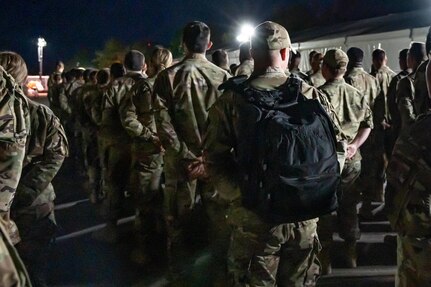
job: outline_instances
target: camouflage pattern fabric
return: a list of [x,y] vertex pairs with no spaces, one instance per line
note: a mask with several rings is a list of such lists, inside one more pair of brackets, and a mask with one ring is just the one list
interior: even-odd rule
[[411,73],[399,81],[397,90],[396,95],[396,99],[398,107],[400,113],[401,123],[400,133],[402,134],[408,131],[410,127],[414,122],[417,115],[414,109],[413,101],[415,96],[415,91],[414,82],[415,74]]
[[397,286],[431,286],[431,279],[428,265],[431,258],[430,229],[431,223],[430,202],[431,192],[430,188],[431,184],[430,178],[431,170],[430,134],[429,129],[431,121],[430,113],[418,118],[409,131],[401,135],[395,146],[393,155],[387,169],[388,177],[388,185],[386,195],[386,207],[389,221],[394,230],[398,232],[398,259]]
[[235,76],[245,75],[249,77],[252,73],[254,69],[254,61],[252,60],[245,60],[244,62],[239,65],[235,72]]
[[318,71],[318,72],[310,74],[308,82],[313,86],[317,88],[323,85],[326,81],[322,74],[321,70]]
[[34,286],[46,286],[46,271],[48,260],[49,245],[55,234],[56,228],[54,213],[54,202],[55,196],[54,189],[51,183],[61,166],[68,153],[68,144],[64,130],[59,120],[48,107],[29,100],[31,127],[31,133],[27,142],[23,173],[17,189],[17,193],[12,210],[12,216],[20,230],[21,242],[16,246],[28,270]]
[[[315,264],[315,257],[318,251],[319,247],[316,231],[316,224],[317,220],[272,226],[265,223],[254,213],[241,206],[241,193],[239,187],[240,172],[232,151],[235,147],[236,135],[236,122],[240,120],[237,116],[238,105],[245,104],[243,97],[231,91],[226,91],[211,108],[209,113],[208,128],[205,138],[205,162],[210,175],[211,182],[215,185],[219,197],[231,205],[227,213],[227,221],[233,230],[228,253],[228,271],[232,286],[246,286],[250,284],[254,286],[273,286],[277,283],[281,286],[314,286],[318,272],[318,267],[315,273],[309,271]],[[261,89],[275,89],[286,82],[287,78],[283,70],[269,68],[266,74],[253,78],[249,85]],[[328,103],[327,110],[331,111],[332,107],[322,94],[312,87],[303,83],[301,92],[304,96],[321,100],[322,104]]]
[[428,90],[426,80],[426,68],[428,64],[429,59],[421,64],[418,68],[414,79],[415,95],[413,102],[414,109],[416,114],[419,115],[426,113],[431,107],[430,100],[428,96]]
[[378,115],[382,114],[384,115],[384,119],[388,122],[389,116],[390,118],[387,99],[387,95],[390,83],[392,79],[396,74],[389,67],[385,66],[384,65],[381,69],[372,71],[370,74],[375,77],[378,81],[380,85],[380,93],[376,101],[380,102],[381,104],[377,105],[380,110],[376,111],[377,116]]

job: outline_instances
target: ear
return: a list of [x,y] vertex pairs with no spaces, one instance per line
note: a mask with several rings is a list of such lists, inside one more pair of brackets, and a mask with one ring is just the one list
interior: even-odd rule
[[145,62],[142,70],[145,72],[147,71],[147,67],[148,68],[146,63]]
[[283,61],[285,61],[287,57],[288,53],[287,48],[284,48],[280,50],[280,54]]
[[207,50],[210,50],[213,45],[213,42],[211,41],[209,41],[207,48]]

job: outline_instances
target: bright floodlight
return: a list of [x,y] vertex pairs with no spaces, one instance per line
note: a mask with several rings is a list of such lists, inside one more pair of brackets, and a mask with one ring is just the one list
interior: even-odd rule
[[241,27],[240,34],[236,37],[237,41],[241,42],[245,42],[250,41],[251,38],[254,34],[254,27],[249,24],[246,24]]
[[42,37],[38,38],[38,47],[44,47],[48,44],[47,43],[44,38],[40,38]]

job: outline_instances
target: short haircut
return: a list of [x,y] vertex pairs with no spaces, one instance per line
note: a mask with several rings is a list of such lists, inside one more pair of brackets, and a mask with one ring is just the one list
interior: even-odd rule
[[217,49],[219,50],[215,50],[212,55],[212,62],[219,67],[227,68],[228,66],[228,55],[225,50],[221,49]]
[[91,81],[93,81],[97,80],[97,76],[98,70],[94,69],[90,72],[89,76],[89,80]]
[[141,71],[143,68],[145,64],[145,58],[144,54],[137,50],[130,50],[130,51],[126,53],[124,60],[124,65],[127,70],[136,71]]
[[204,53],[207,49],[208,45],[210,41],[210,28],[204,23],[199,21],[195,21],[189,23],[184,27],[182,40],[188,51],[195,53]]
[[124,66],[120,63],[113,63],[110,68],[110,73],[113,78],[116,79],[124,76],[126,72]]
[[301,58],[301,53],[298,51],[294,52],[296,53],[292,52],[291,55],[291,60],[293,60],[297,58]]
[[399,53],[399,59],[405,61],[407,61],[407,56],[409,49],[405,48],[407,49],[402,49]]
[[240,45],[239,54],[240,61],[243,61],[248,59],[252,59],[251,52],[250,53],[251,45],[249,41],[248,41],[246,42],[245,42]]
[[80,68],[73,68],[71,71],[72,76],[76,79],[82,78],[84,75],[84,70]]
[[108,84],[110,77],[110,70],[108,69],[102,69],[98,71],[97,72],[97,76],[96,74],[97,82],[100,85],[104,85]]
[[14,52],[8,51],[3,51],[5,52],[0,52],[0,64],[5,70],[8,73],[15,79],[16,83],[20,85],[24,84],[28,74],[27,66],[23,58],[18,54]]
[[92,69],[86,69],[83,74],[83,75],[85,82],[89,81],[91,72],[94,70]]
[[349,59],[349,63],[353,64],[358,63],[362,63],[364,58],[364,53],[362,49],[356,47],[352,47],[347,51],[347,55]]
[[414,58],[416,62],[421,63],[421,62],[426,60],[426,54],[427,56],[425,45],[425,43],[421,42],[412,42],[410,46],[409,51],[410,56]]
[[309,59],[311,59],[315,56],[314,55],[318,53],[317,51],[313,50],[309,53]]
[[386,54],[385,50],[381,49],[375,49],[372,53],[372,59],[379,59],[383,57],[383,58],[386,57]]

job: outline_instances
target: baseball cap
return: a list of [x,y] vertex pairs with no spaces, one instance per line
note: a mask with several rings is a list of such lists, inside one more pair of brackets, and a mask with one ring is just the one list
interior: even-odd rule
[[280,50],[286,48],[291,48],[294,53],[297,53],[293,49],[289,35],[286,29],[281,25],[271,21],[267,21],[258,25],[255,29],[253,37],[251,39],[251,44],[252,48],[257,48],[255,47],[271,50]]
[[349,61],[348,57],[346,53],[340,49],[331,49],[326,52],[323,59],[323,62],[332,68],[337,69],[346,68]]

